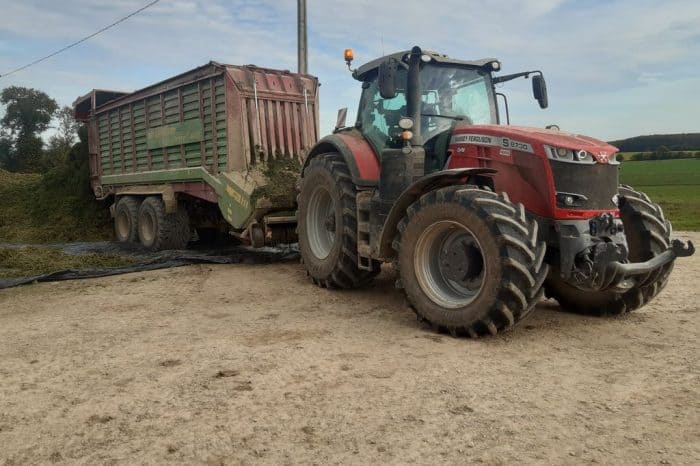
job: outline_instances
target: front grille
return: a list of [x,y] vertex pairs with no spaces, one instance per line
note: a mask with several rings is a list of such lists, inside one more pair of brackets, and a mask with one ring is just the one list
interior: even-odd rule
[[618,193],[618,165],[600,164],[587,164],[563,162],[550,160],[556,192],[584,195],[588,199],[579,205],[567,208],[591,210],[604,210],[617,208],[613,201],[613,197]]

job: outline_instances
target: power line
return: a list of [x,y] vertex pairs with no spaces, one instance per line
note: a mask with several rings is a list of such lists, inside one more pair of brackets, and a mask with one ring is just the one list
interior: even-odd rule
[[93,33],[56,51],[48,55],[13,70],[7,73],[0,75],[0,78],[6,77],[10,75],[23,70],[46,60],[86,41],[111,28],[121,23],[143,11],[159,2],[161,0],[154,0],[135,11],[129,14]]

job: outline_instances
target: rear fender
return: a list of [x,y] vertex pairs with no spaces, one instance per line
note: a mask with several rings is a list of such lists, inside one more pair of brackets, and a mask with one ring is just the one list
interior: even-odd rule
[[421,178],[410,185],[399,197],[393,206],[381,231],[375,258],[389,258],[393,256],[392,243],[397,233],[398,222],[405,216],[407,208],[425,194],[431,191],[444,187],[459,184],[470,184],[479,175],[496,173],[496,169],[486,168],[463,168],[459,169],[450,169],[436,172]]
[[379,162],[373,149],[357,129],[351,129],[326,136],[315,144],[305,159],[303,169],[305,169],[313,158],[329,153],[338,153],[344,158],[349,170],[354,184],[361,188],[375,187],[378,183],[379,177]]

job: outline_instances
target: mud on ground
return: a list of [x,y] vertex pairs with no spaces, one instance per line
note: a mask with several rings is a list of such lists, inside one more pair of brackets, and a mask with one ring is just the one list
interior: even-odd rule
[[[346,293],[312,287],[299,264],[193,266],[80,281],[39,284],[0,291],[0,464],[57,463],[291,463],[446,462],[525,463],[700,464],[700,406],[698,334],[700,255],[677,262],[671,283],[652,304],[624,317],[600,319],[559,312],[555,302],[543,301],[534,314],[512,332],[475,341],[435,334],[418,324],[393,284],[393,274],[387,269],[371,288]],[[700,244],[700,234],[689,235]]]

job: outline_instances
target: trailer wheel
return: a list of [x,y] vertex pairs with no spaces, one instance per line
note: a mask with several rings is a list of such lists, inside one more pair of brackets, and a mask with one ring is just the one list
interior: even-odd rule
[[[635,287],[623,293],[615,293],[611,291],[590,292],[581,290],[561,280],[556,272],[546,281],[546,295],[557,300],[562,308],[578,313],[590,315],[616,315],[635,310],[643,306],[653,299],[666,285],[674,264],[673,261],[641,278]],[[670,247],[671,224],[665,218],[660,206],[652,202],[645,193],[636,191],[624,185],[619,187],[619,206],[629,250],[629,259],[633,262],[647,261]]]
[[178,211],[171,214],[166,214],[165,206],[161,198],[154,196],[150,196],[143,201],[139,210],[138,223],[138,235],[142,245],[150,250],[185,249],[190,239],[189,216],[183,206],[179,206]]
[[542,296],[542,286],[549,268],[544,262],[545,244],[537,240],[537,223],[526,218],[524,207],[510,202],[506,195],[464,186],[453,186],[428,192],[407,209],[407,214],[398,225],[399,234],[393,244],[398,256],[398,267],[402,284],[408,299],[419,319],[427,322],[439,331],[447,331],[456,336],[467,335],[473,337],[496,333],[514,325],[529,313]]
[[311,160],[304,172],[298,197],[298,227],[299,247],[302,259],[308,273],[314,283],[322,287],[335,288],[353,288],[367,283],[380,272],[380,263],[372,260],[372,271],[358,268],[357,237],[356,188],[352,182],[350,173],[344,160],[338,153],[321,154]]
[[114,215],[114,221],[115,235],[118,242],[136,242],[138,238],[138,233],[137,228],[138,222],[139,200],[132,196],[123,196],[116,203]]

